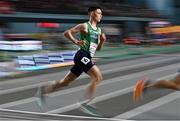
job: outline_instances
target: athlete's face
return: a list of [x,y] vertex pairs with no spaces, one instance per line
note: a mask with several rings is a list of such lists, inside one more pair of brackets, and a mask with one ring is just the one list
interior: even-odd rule
[[101,9],[98,9],[92,12],[92,17],[95,21],[100,22],[102,18],[102,13]]

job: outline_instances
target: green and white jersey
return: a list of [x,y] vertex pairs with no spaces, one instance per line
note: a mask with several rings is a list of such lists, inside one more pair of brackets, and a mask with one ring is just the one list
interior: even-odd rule
[[90,22],[86,22],[88,31],[88,35],[87,33],[86,35],[80,34],[80,39],[86,41],[86,44],[85,45],[81,47],[81,49],[89,52],[92,58],[94,56],[98,45],[100,41],[101,30],[98,26],[96,30],[92,28],[92,26]]

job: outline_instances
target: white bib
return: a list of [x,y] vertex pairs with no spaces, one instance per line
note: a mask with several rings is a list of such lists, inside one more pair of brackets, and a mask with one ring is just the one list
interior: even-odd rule
[[96,43],[91,42],[90,44],[90,48],[89,49],[91,57],[94,57],[96,51],[97,45]]

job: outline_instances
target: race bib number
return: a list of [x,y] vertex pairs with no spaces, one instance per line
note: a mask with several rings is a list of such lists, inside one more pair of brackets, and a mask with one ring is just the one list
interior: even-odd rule
[[91,57],[93,57],[94,56],[96,51],[97,45],[96,43],[91,42],[90,45],[90,51],[89,49]]
[[81,60],[82,63],[86,65],[90,62],[90,59],[86,57],[83,57]]

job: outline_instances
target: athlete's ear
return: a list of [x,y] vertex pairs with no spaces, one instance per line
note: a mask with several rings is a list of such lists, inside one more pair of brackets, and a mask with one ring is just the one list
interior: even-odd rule
[[96,11],[92,11],[88,14],[91,16],[93,16],[95,12]]

